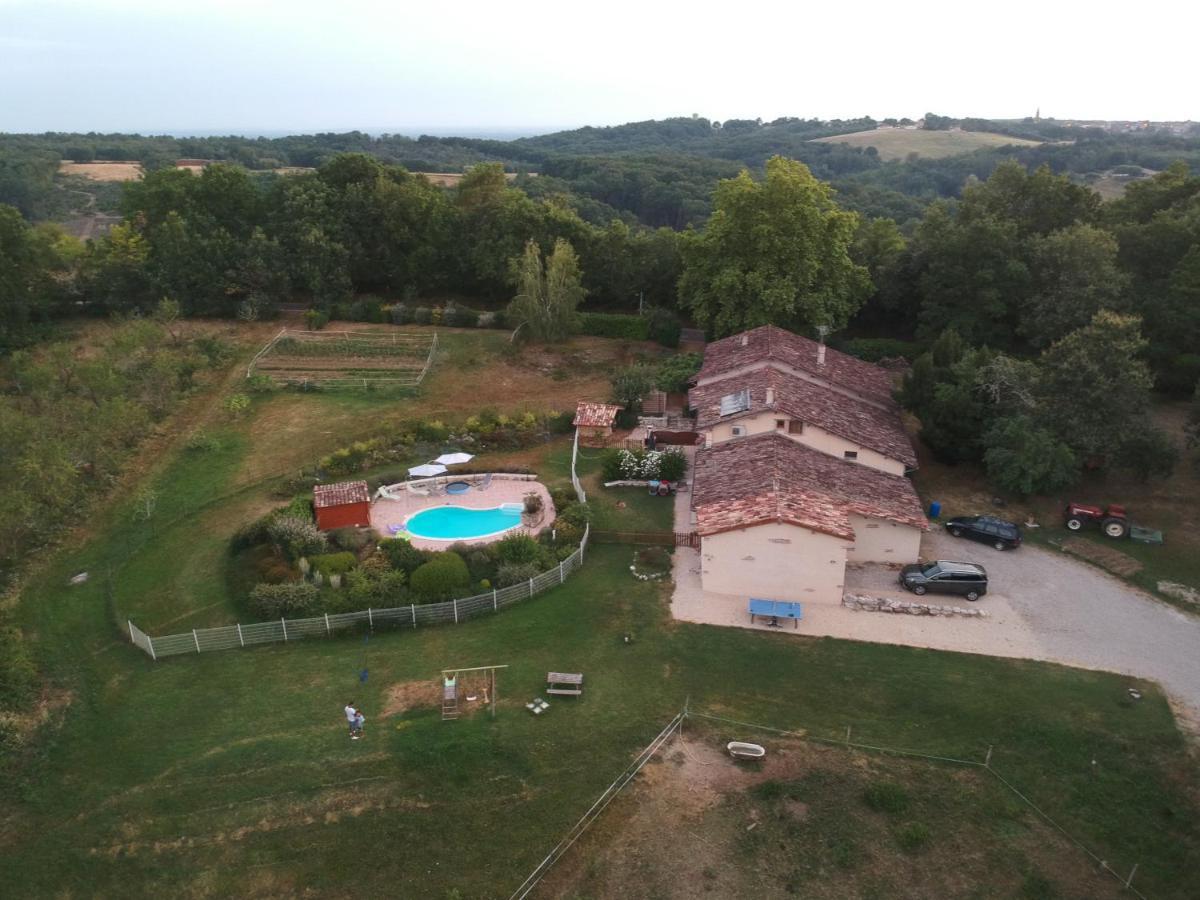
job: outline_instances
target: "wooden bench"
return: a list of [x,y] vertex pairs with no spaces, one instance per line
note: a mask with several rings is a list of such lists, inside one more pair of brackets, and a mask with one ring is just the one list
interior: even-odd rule
[[[547,685],[546,694],[569,695],[577,696],[582,694],[583,674],[550,672],[547,676]],[[557,685],[568,685],[562,687]]]

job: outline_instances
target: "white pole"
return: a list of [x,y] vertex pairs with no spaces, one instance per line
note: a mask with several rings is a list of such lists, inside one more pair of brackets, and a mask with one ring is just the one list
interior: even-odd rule
[[560,584],[564,583],[565,577],[563,566],[563,564],[560,560],[559,568],[560,580]]
[[498,609],[497,602],[497,592],[495,588],[493,590],[493,607],[494,611]]
[[327,630],[327,636],[331,634],[329,620],[328,613],[324,613],[324,618]]
[[147,643],[149,647],[152,658],[155,662],[157,658],[153,646],[153,639],[150,635],[146,635]]
[[240,645],[244,648],[245,644],[244,643],[244,639],[241,627],[239,622],[237,625],[237,629],[239,637]]
[[281,620],[283,632],[283,638],[285,642],[288,640],[286,626],[286,622],[285,618],[281,617]]
[[411,604],[412,623],[414,628],[418,627],[417,626],[417,622],[415,614],[415,604]]
[[530,578],[529,583],[530,597],[534,596],[533,578]]
[[451,602],[453,603],[454,619],[455,623],[458,624],[457,602],[456,598]]
[[197,634],[196,629],[193,629],[193,636],[196,648],[196,652],[199,653],[201,652]]
[[370,608],[368,609],[369,621],[369,627],[373,632],[373,616],[372,609]]

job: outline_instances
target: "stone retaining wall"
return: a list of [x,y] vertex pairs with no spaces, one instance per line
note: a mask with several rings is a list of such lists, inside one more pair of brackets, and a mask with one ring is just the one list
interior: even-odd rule
[[856,610],[936,616],[958,616],[972,618],[987,617],[987,613],[979,609],[940,605],[851,594],[844,594],[841,605]]

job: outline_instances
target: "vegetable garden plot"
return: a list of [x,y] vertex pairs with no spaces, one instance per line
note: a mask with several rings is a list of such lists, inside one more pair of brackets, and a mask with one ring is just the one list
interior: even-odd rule
[[247,370],[247,376],[264,375],[277,383],[298,386],[369,386],[414,387],[420,384],[432,363],[438,344],[436,331],[430,335],[382,331],[376,332],[292,331],[284,328],[254,357]]

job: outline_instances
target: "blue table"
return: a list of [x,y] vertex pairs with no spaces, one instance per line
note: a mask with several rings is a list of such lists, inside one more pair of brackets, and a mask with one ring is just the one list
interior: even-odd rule
[[795,621],[795,626],[798,630],[799,620],[803,618],[801,603],[752,598],[748,601],[752,624],[756,616],[771,617],[768,627],[780,627],[779,618],[789,618]]

